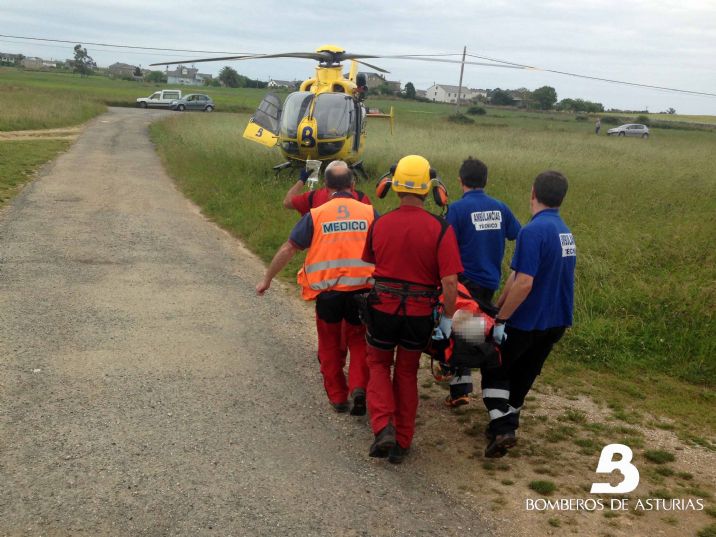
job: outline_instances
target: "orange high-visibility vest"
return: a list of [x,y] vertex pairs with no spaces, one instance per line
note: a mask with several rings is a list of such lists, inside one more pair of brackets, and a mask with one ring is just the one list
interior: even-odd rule
[[341,197],[333,199],[310,211],[313,222],[313,238],[302,269],[298,272],[297,281],[303,287],[302,296],[305,300],[312,300],[323,291],[351,291],[370,287],[374,265],[363,261],[362,256],[369,228],[374,219],[374,208],[352,198]]

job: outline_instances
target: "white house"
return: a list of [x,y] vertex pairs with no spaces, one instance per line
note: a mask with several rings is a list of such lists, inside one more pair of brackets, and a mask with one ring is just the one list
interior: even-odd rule
[[[442,84],[434,84],[426,90],[426,97],[431,100],[436,102],[451,103],[456,103],[459,90],[458,86]],[[486,97],[487,93],[486,90],[474,89],[463,87],[460,93],[461,102],[467,102],[475,99],[479,96]]]
[[37,57],[28,57],[30,58],[25,58],[21,61],[21,65],[28,70],[39,70],[52,69],[57,67],[57,63],[53,60],[45,60],[41,58]]
[[300,82],[296,81],[291,81],[277,80],[271,79],[267,84],[267,88],[273,88],[278,89],[276,88],[294,89],[299,86]]
[[199,73],[197,68],[192,67],[190,68],[182,65],[178,65],[175,70],[166,72],[168,84],[176,84],[200,86],[204,85],[204,80],[212,80],[212,75]]

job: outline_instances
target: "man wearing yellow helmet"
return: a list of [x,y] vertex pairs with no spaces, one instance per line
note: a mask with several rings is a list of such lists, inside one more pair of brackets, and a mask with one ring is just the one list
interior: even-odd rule
[[418,401],[417,376],[420,356],[429,341],[435,324],[433,313],[441,289],[444,294],[444,315],[440,325],[445,337],[449,336],[457,291],[457,276],[463,269],[454,232],[445,220],[426,211],[423,206],[427,195],[435,187],[436,177],[427,160],[421,156],[412,155],[402,158],[391,171],[392,175],[379,185],[379,197],[386,195],[388,181],[401,200],[399,208],[376,219],[369,229],[363,257],[364,262],[374,263],[374,286],[369,295],[366,316],[368,349],[367,360],[370,372],[367,393],[368,409],[375,438],[369,453],[371,457],[388,457],[391,463],[400,463],[407,453],[413,438]]

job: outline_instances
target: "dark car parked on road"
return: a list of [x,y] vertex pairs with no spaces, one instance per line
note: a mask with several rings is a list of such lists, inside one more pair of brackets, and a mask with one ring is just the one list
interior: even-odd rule
[[212,99],[208,95],[202,94],[189,94],[172,102],[170,108],[177,111],[192,110],[199,110],[209,112],[213,111],[215,109],[215,105]]

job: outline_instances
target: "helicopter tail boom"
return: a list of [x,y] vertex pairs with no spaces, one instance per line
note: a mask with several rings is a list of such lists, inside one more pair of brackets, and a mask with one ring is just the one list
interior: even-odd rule
[[394,119],[395,115],[394,113],[394,109],[391,105],[389,114],[377,112],[370,112],[366,114],[366,117],[378,118],[389,119],[391,135],[393,134],[394,128]]

